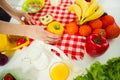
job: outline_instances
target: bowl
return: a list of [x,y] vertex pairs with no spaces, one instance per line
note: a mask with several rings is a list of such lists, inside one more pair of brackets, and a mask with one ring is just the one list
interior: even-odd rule
[[31,13],[36,13],[41,10],[44,6],[45,2],[44,0],[27,0],[25,1],[24,1],[22,5],[22,9],[24,12]]

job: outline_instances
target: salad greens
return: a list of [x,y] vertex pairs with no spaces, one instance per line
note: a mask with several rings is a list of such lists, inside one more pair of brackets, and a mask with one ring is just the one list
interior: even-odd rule
[[89,69],[86,68],[86,72],[88,72],[82,75],[77,76],[74,80],[120,80],[120,57],[116,57],[111,59],[110,59],[105,63],[107,64],[102,64],[98,61],[97,61],[91,65]]

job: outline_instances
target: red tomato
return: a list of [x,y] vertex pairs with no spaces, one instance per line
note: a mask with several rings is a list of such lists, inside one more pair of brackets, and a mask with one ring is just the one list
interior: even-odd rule
[[19,38],[16,43],[17,47],[18,46],[26,42],[25,38]]
[[14,78],[10,75],[6,75],[4,78],[4,80],[14,80]]
[[33,40],[34,42],[34,39],[30,38],[29,37],[30,44]]

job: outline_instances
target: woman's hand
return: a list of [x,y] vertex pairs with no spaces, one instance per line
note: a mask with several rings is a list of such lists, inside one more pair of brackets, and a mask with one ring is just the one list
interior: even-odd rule
[[41,27],[37,26],[30,26],[32,27],[28,26],[30,27],[27,31],[27,36],[31,38],[44,41],[46,43],[52,44],[56,44],[60,39],[60,36],[56,34],[51,33],[44,29],[46,28],[42,26]]
[[36,23],[34,21],[32,18],[29,14],[25,13],[25,12],[14,9],[14,12],[10,14],[13,18],[17,19],[19,22],[23,22],[23,17],[27,23],[31,25]]

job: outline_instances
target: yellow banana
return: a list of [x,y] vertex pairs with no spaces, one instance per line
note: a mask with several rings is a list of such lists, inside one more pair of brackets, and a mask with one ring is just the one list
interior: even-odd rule
[[86,10],[88,7],[88,2],[87,2],[84,0],[76,0],[76,4],[79,5],[82,11],[82,17],[84,17],[84,15],[86,11]]
[[75,13],[78,18],[79,21],[81,17],[81,9],[77,4],[73,4],[68,7],[68,11],[71,11]]
[[100,17],[104,14],[104,10],[102,6],[99,5],[97,9],[95,11],[91,16],[85,18],[85,20],[81,20],[80,23],[81,24],[86,23],[84,22],[90,21],[96,19]]
[[87,9],[85,13],[85,17],[87,17],[93,14],[97,8],[98,6],[98,0],[91,0],[91,1],[88,8]]

